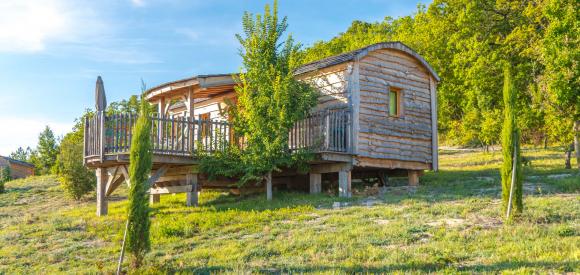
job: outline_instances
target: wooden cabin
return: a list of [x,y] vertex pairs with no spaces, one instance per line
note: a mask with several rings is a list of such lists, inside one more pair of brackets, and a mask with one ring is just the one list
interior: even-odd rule
[[0,156],[0,170],[7,166],[10,170],[10,177],[13,179],[25,178],[29,176],[33,176],[35,168],[33,164],[26,162],[7,157],[3,156]]
[[[383,183],[389,175],[408,175],[410,185],[417,185],[423,170],[437,170],[437,105],[436,88],[440,78],[427,62],[413,50],[400,42],[384,42],[303,65],[296,72],[296,78],[311,83],[320,91],[319,103],[305,120],[298,122],[289,134],[289,149],[309,148],[316,153],[316,159],[310,163],[310,171],[307,177],[289,169],[275,174],[258,188],[264,188],[270,200],[274,186],[279,185],[288,187],[306,185],[311,193],[321,193],[323,178],[338,181],[338,195],[350,197],[352,178],[378,177]],[[161,194],[187,193],[187,205],[197,205],[198,191],[209,188],[226,188],[235,186],[235,179],[220,179],[211,181],[197,170],[195,154],[199,150],[211,151],[220,150],[230,142],[236,142],[228,121],[226,109],[229,101],[235,103],[235,75],[229,74],[200,75],[159,85],[146,91],[145,99],[157,106],[157,114],[152,116],[153,168],[150,180],[151,203],[159,201]],[[135,121],[135,114],[106,115],[101,111],[85,121],[85,164],[97,171],[97,215],[107,214],[107,197],[128,178],[127,169],[131,136],[130,127]],[[228,142],[217,142],[219,138]]]

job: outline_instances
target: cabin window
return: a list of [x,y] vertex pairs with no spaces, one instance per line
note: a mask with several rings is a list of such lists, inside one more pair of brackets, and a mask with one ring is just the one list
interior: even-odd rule
[[392,116],[400,116],[401,111],[400,108],[401,93],[399,89],[394,88],[390,88],[389,91],[389,115]]

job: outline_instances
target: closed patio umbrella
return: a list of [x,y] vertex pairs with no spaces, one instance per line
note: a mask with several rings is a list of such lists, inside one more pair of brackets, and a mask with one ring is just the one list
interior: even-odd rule
[[98,76],[96,83],[95,92],[95,104],[96,110],[97,112],[101,111],[105,111],[107,105],[105,91],[103,82],[101,76]]

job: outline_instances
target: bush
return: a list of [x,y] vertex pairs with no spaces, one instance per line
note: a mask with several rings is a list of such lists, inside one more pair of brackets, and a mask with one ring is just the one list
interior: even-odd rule
[[5,187],[4,184],[12,179],[11,176],[11,171],[9,166],[5,166],[5,167],[0,168],[0,193],[2,193],[5,191]]
[[84,166],[83,161],[83,139],[82,124],[81,127],[77,127],[71,132],[65,135],[61,143],[60,151],[58,155],[54,170],[58,176],[62,186],[66,193],[75,200],[79,200],[84,195],[94,190],[96,185],[96,178],[95,174]]

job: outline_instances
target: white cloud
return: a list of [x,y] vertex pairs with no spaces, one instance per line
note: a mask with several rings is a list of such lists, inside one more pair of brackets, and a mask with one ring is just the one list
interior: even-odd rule
[[141,7],[145,5],[145,1],[143,0],[131,0],[132,4],[136,6]]
[[15,52],[36,52],[44,50],[48,42],[52,40],[68,39],[78,34],[80,28],[84,28],[88,26],[89,20],[80,20],[83,18],[90,18],[86,14],[82,14],[82,9],[76,9],[66,0],[20,0],[18,1],[0,1],[0,8],[2,15],[0,18],[0,51]]
[[47,124],[51,128],[56,136],[62,136],[73,128],[73,123],[66,123],[51,121],[41,117],[32,119],[30,118],[0,117],[0,123],[3,129],[0,133],[0,155],[8,155],[19,147],[25,148],[28,146],[32,148],[35,147],[38,141],[38,136]]

